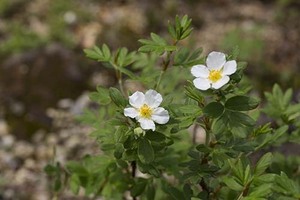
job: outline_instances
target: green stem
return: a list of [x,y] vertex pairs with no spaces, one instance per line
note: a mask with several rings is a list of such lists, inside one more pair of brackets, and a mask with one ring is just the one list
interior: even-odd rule
[[125,95],[124,86],[123,85],[122,74],[121,72],[118,80],[120,90],[123,95],[124,97]]
[[[165,60],[163,60],[163,66],[162,66],[163,68],[161,72],[155,87],[155,90],[157,90],[161,82],[163,76],[165,72],[168,68],[170,65],[171,61],[171,57],[173,53],[173,51],[169,52],[167,52],[167,55]],[[176,46],[178,42],[177,40],[173,42],[173,45]]]
[[156,84],[155,89],[156,90],[157,90],[159,86],[162,79],[163,75],[165,72],[166,71],[161,71],[160,75]]
[[123,95],[123,96],[127,96],[125,94],[123,83],[122,76],[122,72],[118,70],[118,68],[114,63],[110,62],[110,66],[111,64],[115,70],[117,80],[118,80],[119,87],[121,92]]
[[206,146],[209,146],[210,142],[210,131],[208,130],[206,130],[206,134],[205,143]]

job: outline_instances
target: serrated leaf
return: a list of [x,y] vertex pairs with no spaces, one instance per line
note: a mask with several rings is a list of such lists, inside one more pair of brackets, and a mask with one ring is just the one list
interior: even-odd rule
[[254,173],[257,177],[258,176],[264,173],[267,168],[268,168],[272,161],[272,153],[268,152],[270,153],[266,153],[264,156],[263,155],[257,163],[255,168]]
[[256,99],[251,97],[245,96],[235,96],[228,99],[225,104],[225,108],[230,110],[239,111],[246,111],[251,110],[257,107],[259,103],[260,102]]
[[110,103],[111,101],[109,94],[109,92],[107,88],[105,88],[98,86],[97,88],[97,92],[91,92],[89,96],[91,100],[100,104],[101,105],[106,105]]
[[166,45],[166,41],[158,35],[154,33],[151,33],[150,35],[152,40],[157,44],[160,44],[162,46]]
[[117,53],[115,57],[116,62],[117,66],[122,67],[126,66],[124,65],[128,51],[128,49],[124,47],[123,48],[119,48],[117,51]]
[[187,86],[185,86],[185,94],[190,98],[200,103],[201,102],[203,101],[204,97],[200,94],[198,90],[195,89],[195,87]]
[[237,191],[241,191],[243,190],[243,186],[238,183],[233,177],[225,177],[224,176],[223,181],[230,189]]
[[254,189],[249,195],[249,197],[251,197],[256,200],[256,199],[264,197],[267,197],[272,191],[273,184],[263,184],[259,186],[254,188]]
[[108,48],[106,45],[103,45],[102,47],[102,51],[99,47],[95,46],[91,49],[85,49],[83,50],[85,54],[87,57],[97,61],[104,62],[108,62],[110,59],[111,58],[109,49]]
[[139,140],[138,147],[138,154],[139,160],[143,163],[151,163],[154,159],[154,151],[149,140],[144,138],[142,138]]
[[166,51],[173,51],[177,50],[177,48],[176,46],[168,45],[166,41],[158,35],[154,33],[151,33],[151,39],[153,40],[141,39],[138,41],[143,44],[138,50],[138,51],[143,52],[154,52],[160,54],[161,54]]
[[255,183],[258,183],[256,184],[260,185],[264,183],[273,183],[276,176],[276,174],[273,174],[269,173],[267,174],[263,174],[259,176],[254,178]]
[[87,57],[98,61],[103,59],[103,55],[100,49],[96,46],[91,49],[85,49],[83,50],[85,54]]
[[102,47],[102,52],[105,59],[106,60],[110,60],[111,56],[111,53],[109,47],[105,44],[103,44]]
[[284,172],[281,172],[280,176],[277,176],[275,179],[275,183],[276,183],[273,188],[273,191],[284,194],[288,196],[292,196],[297,197],[295,196],[299,197],[300,195],[300,188],[299,184],[298,184],[287,176]]
[[252,178],[251,174],[250,165],[247,165],[247,166],[244,173],[244,180],[243,181],[244,185],[249,184],[247,183],[251,182]]

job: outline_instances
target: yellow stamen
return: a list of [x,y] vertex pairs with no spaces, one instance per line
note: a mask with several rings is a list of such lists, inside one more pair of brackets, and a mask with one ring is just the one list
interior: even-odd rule
[[145,104],[141,107],[140,107],[139,111],[141,116],[144,118],[151,118],[152,113],[152,109],[147,105]]
[[208,79],[212,81],[214,83],[221,79],[222,78],[221,71],[222,70],[211,70],[209,74]]

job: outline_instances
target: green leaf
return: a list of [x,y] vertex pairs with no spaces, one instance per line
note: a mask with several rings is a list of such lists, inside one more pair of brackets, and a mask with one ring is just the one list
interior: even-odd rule
[[110,61],[111,57],[111,54],[109,49],[107,45],[105,44],[103,44],[101,50],[99,47],[95,46],[91,49],[84,49],[84,52],[85,54],[88,58],[102,62],[106,62]]
[[154,159],[154,151],[149,140],[144,138],[142,138],[139,140],[138,147],[138,156],[141,162],[144,163],[151,163]]
[[267,153],[263,156],[262,156],[256,165],[254,172],[255,175],[258,176],[264,173],[267,168],[268,168],[272,161],[272,153],[268,152],[270,153]]
[[216,119],[213,121],[212,128],[213,133],[217,134],[221,134],[225,132],[227,127],[225,126],[228,124],[225,124],[223,119],[221,118],[223,117]]
[[48,164],[44,167],[44,170],[48,175],[52,175],[56,174],[59,170],[60,169],[55,166],[50,164]]
[[239,54],[239,50],[240,51],[238,46],[235,46],[231,53],[231,55],[230,59],[232,60],[236,60]]
[[142,178],[138,178],[134,185],[133,186],[131,190],[131,196],[136,197],[142,194],[144,191],[147,185],[147,180]]
[[156,191],[153,185],[148,184],[147,190],[146,193],[147,200],[154,200],[155,198]]
[[126,75],[132,79],[133,80],[137,80],[138,78],[134,73],[127,69],[123,67],[116,66],[117,70],[118,70],[122,73]]
[[97,92],[91,92],[89,96],[91,100],[100,104],[101,105],[106,105],[110,103],[111,102],[111,98],[110,98],[108,89],[106,88],[104,88],[100,86],[97,87]]
[[159,132],[148,131],[145,136],[145,137],[151,141],[160,142],[164,142],[166,140],[166,136],[163,134]]
[[94,47],[92,48],[94,49],[85,49],[83,50],[84,52],[87,57],[92,59],[95,60],[100,61],[98,60],[103,60],[103,55],[101,50],[96,46]]
[[239,111],[246,111],[251,110],[257,107],[259,103],[260,102],[256,99],[251,97],[245,96],[235,96],[228,99],[225,104],[225,108],[230,110]]
[[185,47],[182,48],[181,47],[175,55],[174,58],[174,65],[179,65],[183,63],[188,59],[189,55],[189,49]]
[[195,114],[195,113],[199,114],[201,113],[201,109],[199,108],[200,107],[194,104],[188,104],[186,105],[178,105],[177,109],[181,112],[185,114]]
[[183,47],[178,50],[174,57],[174,64],[172,65],[177,66],[190,67],[197,64],[201,63],[202,59],[201,57],[200,59],[200,55],[202,51],[202,48],[199,48],[192,52],[187,48]]
[[234,127],[240,124],[245,125],[243,126],[248,126],[250,127],[255,125],[256,123],[253,119],[246,114],[245,113],[237,112],[228,112],[228,117],[230,122],[230,126]]
[[217,118],[222,115],[224,111],[224,107],[221,103],[217,102],[212,102],[210,103],[203,108],[203,113],[210,117],[215,118]]
[[54,182],[54,191],[57,192],[61,190],[62,186],[62,182],[60,178],[61,177],[56,177],[56,178]]
[[111,99],[115,104],[116,105],[119,107],[120,107],[124,108],[127,104],[127,101],[126,100],[118,89],[112,87],[110,88],[109,89],[109,94]]
[[123,152],[124,152],[124,148],[122,143],[117,143],[115,146],[115,148],[114,155],[116,159],[118,159],[122,158]]
[[152,40],[157,44],[164,45],[166,45],[167,44],[165,40],[158,35],[154,33],[151,33],[150,35]]
[[110,60],[111,56],[111,53],[109,47],[105,44],[103,44],[102,47],[102,52],[105,59],[106,60]]
[[79,163],[74,161],[69,161],[66,165],[67,170],[71,172],[72,173],[76,174],[80,176],[88,176],[89,174],[89,172],[85,169],[86,168]]
[[211,148],[206,145],[202,144],[201,144],[197,146],[196,149],[201,152],[205,153],[209,153],[213,150]]
[[185,199],[191,199],[191,198],[193,194],[193,190],[192,190],[190,185],[189,184],[185,184],[183,188],[183,192],[185,197]]
[[173,51],[177,50],[177,47],[172,45],[168,45],[166,41],[158,35],[154,33],[151,33],[151,39],[153,40],[141,39],[138,41],[144,45],[140,47],[138,51],[143,52],[155,52],[159,54],[161,54],[166,51]]
[[169,187],[168,186],[167,191],[173,199],[178,200],[184,200],[185,198],[185,197],[183,192],[174,187]]
[[239,160],[237,162],[232,160],[228,160],[230,166],[232,171],[235,176],[239,181],[240,184],[243,184],[245,172],[243,163],[242,163],[241,159],[237,159]]
[[173,39],[178,40],[182,40],[189,36],[190,35],[193,28],[191,28],[191,24],[192,20],[187,17],[189,16],[186,15],[181,18],[178,16],[175,17],[175,24],[173,25],[170,23],[169,22],[168,30],[170,34],[173,38]]
[[225,177],[224,176],[223,181],[230,189],[237,191],[241,191],[243,190],[243,186],[238,183],[235,179],[234,177]]
[[268,173],[267,174],[263,174],[259,176],[254,177],[254,182],[258,185],[260,185],[266,183],[273,183],[275,179],[275,177],[278,175],[274,174]]
[[78,175],[76,174],[72,174],[72,175],[70,179],[70,188],[73,193],[77,195],[79,191],[80,187],[80,180]]
[[280,176],[277,176],[275,179],[275,183],[276,183],[273,188],[273,192],[274,191],[278,193],[281,193],[288,196],[295,197],[300,197],[300,188],[299,184],[298,184],[287,176],[284,172],[281,172]]
[[251,182],[252,178],[251,174],[250,165],[247,165],[247,166],[244,173],[244,180],[243,181],[244,185],[249,184],[247,183]]
[[128,53],[128,49],[124,47],[120,48],[116,51],[114,58],[115,67],[116,67],[120,70],[119,68],[123,68],[131,64],[135,61],[135,56],[136,52],[135,51]]
[[[254,200],[264,197],[270,196],[269,195],[272,191],[273,184],[263,184],[259,186],[254,188],[254,190],[250,193],[248,197],[252,197],[250,198]],[[262,198],[264,199],[266,198]]]
[[205,99],[204,98],[201,94],[196,88],[191,85],[190,86],[186,86],[184,87],[185,89],[185,94],[190,98],[194,100],[199,103],[203,103],[201,102]]

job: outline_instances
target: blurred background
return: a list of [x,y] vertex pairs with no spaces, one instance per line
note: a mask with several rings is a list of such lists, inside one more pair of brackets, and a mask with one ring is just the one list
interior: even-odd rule
[[[192,17],[194,30],[191,38],[185,41],[186,46],[204,48],[204,55],[213,50],[231,52],[237,45],[240,49],[239,60],[248,62],[246,73],[256,92],[261,95],[266,91],[270,91],[275,81],[285,88],[294,88],[295,99],[299,98],[300,78],[300,0],[173,0],[37,0],[0,0],[0,199],[35,199],[42,200],[51,198],[50,186],[42,169],[53,157],[53,147],[56,146],[56,159],[61,162],[82,157],[87,153],[97,152],[96,144],[88,136],[90,128],[79,123],[74,119],[89,105],[88,92],[94,90],[97,85],[112,86],[116,84],[114,73],[105,69],[98,63],[88,60],[83,53],[83,49],[106,43],[113,49],[124,46],[133,51],[139,47],[138,39],[148,37],[151,31],[166,37],[168,21],[173,21],[176,14],[181,16],[186,14]],[[77,199],[66,191],[63,195],[64,199]]]

